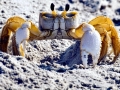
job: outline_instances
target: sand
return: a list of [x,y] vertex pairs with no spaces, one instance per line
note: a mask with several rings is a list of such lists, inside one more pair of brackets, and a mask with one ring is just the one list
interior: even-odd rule
[[[83,69],[81,66],[82,62],[81,62],[79,46],[80,46],[80,41],[76,40],[68,40],[63,39],[59,40],[56,39],[52,40],[43,40],[39,41],[35,40],[31,42],[30,41],[27,45],[26,51],[27,49],[26,57],[12,55],[11,53],[0,52],[0,89],[5,90],[119,90],[120,88],[120,66],[119,62],[120,62],[119,57],[117,60],[115,64],[109,64],[108,61],[111,61],[114,55],[112,54],[111,56],[107,55],[105,59],[98,65],[94,68],[92,67],[91,62],[91,57],[89,57],[89,65],[88,69]],[[38,23],[39,13],[43,11],[49,11],[50,9],[50,4],[54,2],[56,10],[64,10],[65,4],[70,4],[70,11],[74,10],[78,12],[80,16],[79,20],[79,24],[83,23],[84,22],[88,22],[97,16],[102,15],[108,16],[114,23],[117,30],[119,31],[120,29],[119,24],[120,26],[120,1],[118,0],[6,0],[0,0],[0,31],[1,31],[7,20],[9,18],[14,15],[19,16],[27,20],[30,20],[38,26]],[[110,52],[109,50],[108,53]]]

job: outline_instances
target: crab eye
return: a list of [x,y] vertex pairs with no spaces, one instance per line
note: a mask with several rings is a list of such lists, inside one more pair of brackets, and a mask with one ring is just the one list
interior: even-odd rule
[[70,7],[70,5],[68,4],[66,4],[65,9],[65,11],[68,11]]
[[52,2],[50,7],[53,12],[54,10],[55,5],[53,3]]

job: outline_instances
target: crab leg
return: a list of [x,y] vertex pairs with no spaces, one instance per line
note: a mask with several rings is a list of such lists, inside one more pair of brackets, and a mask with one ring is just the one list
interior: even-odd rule
[[[30,21],[31,25],[31,28],[29,28],[30,32],[30,35],[28,40],[30,41],[35,40],[42,39],[41,33],[42,33],[38,28],[36,25],[31,22]],[[40,38],[40,36],[41,36],[41,37]]]
[[109,24],[113,26],[114,26],[114,24],[111,20],[111,19],[105,16],[99,16],[89,22],[89,24],[93,25],[100,24],[106,24],[104,23]]
[[[93,26],[95,27],[95,28],[99,33],[100,34],[102,43],[100,56],[98,62],[99,64],[102,59],[103,61],[103,59],[106,55],[109,47],[110,45],[110,39],[109,35],[107,31],[107,30],[111,29],[107,26],[110,26],[107,24],[98,24]],[[110,32],[110,31],[109,30],[109,32]]]
[[115,27],[111,26],[111,37],[113,49],[115,57],[114,58],[112,62],[112,63],[116,63],[115,62],[120,52],[120,40],[117,30],[116,31]]
[[7,52],[7,47],[9,43],[9,40],[11,36],[12,32],[11,30],[7,28],[7,23],[3,28],[1,35],[0,42],[0,50],[4,52]]
[[105,58],[108,50],[109,45],[110,47],[110,38],[107,33],[107,31],[104,35],[103,37],[101,34],[101,36],[103,39],[101,49],[100,56],[98,62],[99,65],[100,61],[104,59],[104,56]]
[[71,29],[68,33],[71,35],[69,36],[76,38],[74,39],[79,39],[80,40],[84,33],[82,29],[83,24],[80,25],[80,26],[75,29]]
[[12,47],[13,55],[20,55],[19,50],[18,52],[17,47],[15,35],[13,35],[12,40]]

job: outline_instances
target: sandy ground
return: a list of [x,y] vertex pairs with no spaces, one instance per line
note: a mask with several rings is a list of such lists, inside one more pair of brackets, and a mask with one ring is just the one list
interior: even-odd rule
[[[90,60],[88,69],[82,69],[81,66],[82,63],[80,57],[80,52],[79,48],[80,44],[80,41],[72,40],[59,40],[55,39],[53,40],[49,40],[35,41],[29,42],[26,49],[27,51],[26,58],[20,56],[16,56],[5,53],[0,51],[0,89],[5,90],[119,90],[120,88],[120,66],[119,62],[120,62],[119,57],[115,64],[109,65],[108,62],[109,61],[113,58],[113,55],[109,56],[106,56],[105,60],[99,65],[96,66],[96,68],[92,68],[91,63],[91,58]],[[49,11],[50,9],[50,4],[54,2],[56,10],[64,10],[64,7],[66,3],[70,4],[70,10],[73,11],[73,10],[78,11],[80,15],[79,21],[80,25],[83,22],[87,22],[99,15],[103,15],[107,16],[112,19],[114,23],[117,30],[119,31],[120,29],[119,24],[120,26],[120,0],[6,0],[0,0],[0,30],[2,30],[2,28],[9,17],[16,15],[21,17],[27,20],[30,20],[38,26],[38,23],[39,13],[43,11]]]

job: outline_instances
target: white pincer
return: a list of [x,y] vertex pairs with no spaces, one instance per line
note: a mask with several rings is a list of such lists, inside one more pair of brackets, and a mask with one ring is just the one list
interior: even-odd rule
[[31,27],[31,23],[30,22],[26,22],[24,23],[23,23],[21,27],[17,29],[19,30],[17,30],[15,35],[16,37],[16,43],[18,47],[16,48],[20,49],[17,51],[20,51],[23,55],[21,56],[25,56],[24,53],[26,44],[25,46],[26,42],[27,39],[28,41],[30,34],[29,28]]
[[84,32],[84,35],[82,37],[80,46],[81,52],[81,56],[82,62],[85,68],[87,68],[88,59],[88,55],[92,55],[93,64],[94,68],[97,63],[100,55],[101,45],[101,38],[99,32],[98,34],[98,30],[97,32],[94,27],[92,25],[85,23],[83,25],[83,28],[82,28]]

